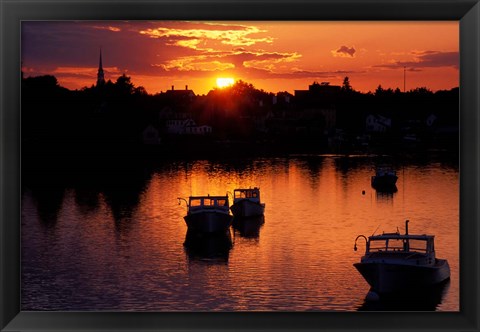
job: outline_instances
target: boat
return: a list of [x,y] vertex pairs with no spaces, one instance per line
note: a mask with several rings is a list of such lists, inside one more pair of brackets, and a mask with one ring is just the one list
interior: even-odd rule
[[416,235],[408,233],[408,220],[405,222],[405,234],[400,234],[398,230],[394,233],[384,233],[380,235],[372,235],[367,238],[363,235],[359,235],[355,240],[354,250],[357,251],[357,239],[364,238],[366,242],[366,251],[360,262],[353,264],[370,286],[372,291],[378,294],[393,294],[401,292],[419,290],[441,284],[450,279],[450,268],[447,260],[435,258],[434,235]]
[[263,216],[265,208],[265,204],[260,202],[260,189],[256,187],[255,188],[245,189],[235,189],[233,196],[233,204],[230,208],[232,212],[235,217],[246,217]]
[[231,225],[233,217],[229,212],[229,202],[228,195],[224,196],[212,196],[208,195],[206,196],[190,196],[188,200],[182,198],[178,198],[180,204],[182,199],[187,205],[187,214],[184,218],[189,231],[204,233],[224,232],[228,230]]
[[377,190],[382,191],[397,191],[396,184],[398,178],[395,170],[386,166],[380,166],[376,168],[375,174],[371,178],[371,186]]

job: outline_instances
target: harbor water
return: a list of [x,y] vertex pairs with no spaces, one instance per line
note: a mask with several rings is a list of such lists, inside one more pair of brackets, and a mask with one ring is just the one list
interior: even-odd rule
[[[22,183],[21,213],[21,310],[102,311],[332,311],[386,310],[459,311],[459,170],[456,162],[433,159],[419,161],[415,158],[396,160],[393,164],[398,176],[397,192],[379,193],[369,185],[377,160],[376,156],[354,155],[292,155],[287,157],[251,158],[220,160],[174,160],[110,169],[98,172],[77,169],[60,174],[39,172]],[[451,270],[451,280],[436,292],[416,298],[400,298],[387,301],[368,301],[369,286],[353,266],[365,252],[364,242],[358,241],[359,251],[352,250],[356,236],[399,231],[404,234],[405,219],[409,219],[409,234],[435,234],[436,257],[448,259]],[[242,187],[259,187],[266,207],[264,219],[237,223],[226,235],[201,237],[189,234],[183,218],[187,207],[176,198],[194,195],[224,195]]]

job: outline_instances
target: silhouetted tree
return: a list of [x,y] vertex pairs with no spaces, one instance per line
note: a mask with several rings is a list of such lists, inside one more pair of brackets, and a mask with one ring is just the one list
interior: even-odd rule
[[349,78],[350,77],[346,76],[343,81],[342,86],[342,90],[345,91],[351,91],[353,90],[349,80]]

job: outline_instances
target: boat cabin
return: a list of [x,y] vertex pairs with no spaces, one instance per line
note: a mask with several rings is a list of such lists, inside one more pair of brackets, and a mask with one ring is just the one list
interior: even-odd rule
[[370,236],[367,242],[366,253],[379,252],[402,252],[411,253],[416,252],[426,254],[434,252],[434,235],[401,235],[397,233],[390,234],[386,233],[385,234],[374,236]]
[[189,196],[188,211],[193,212],[200,210],[209,209],[215,209],[226,210],[228,213],[229,207],[228,196]]
[[234,192],[234,202],[243,199],[247,199],[253,201],[260,202],[260,192],[259,188],[256,187],[252,189],[235,189]]
[[362,258],[362,262],[376,262],[395,261],[400,264],[412,264],[412,260],[417,265],[431,265],[435,263],[434,235],[401,235],[397,233],[385,233],[385,234],[369,237],[366,246],[366,253]]
[[396,176],[396,171],[390,168],[382,167],[380,167],[375,170],[376,176]]

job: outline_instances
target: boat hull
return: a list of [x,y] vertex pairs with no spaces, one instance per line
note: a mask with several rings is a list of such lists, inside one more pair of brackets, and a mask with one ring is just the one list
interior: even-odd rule
[[231,225],[233,217],[229,214],[219,212],[211,211],[206,211],[192,214],[188,214],[184,219],[187,225],[189,231],[196,232],[207,233],[211,233],[224,232],[228,230]]
[[245,199],[238,201],[232,205],[230,209],[231,209],[232,213],[235,217],[249,217],[262,216],[264,213],[265,208],[265,204],[250,201],[246,199]]
[[366,262],[353,264],[356,268],[376,293],[381,294],[385,294],[424,288],[440,284],[450,278],[450,269],[447,261],[442,259],[436,259],[436,264],[429,266],[423,266],[403,264],[380,263],[376,262],[372,263]]
[[385,175],[383,176],[372,176],[371,182],[371,186],[376,189],[382,191],[397,191],[396,184],[398,177],[395,175]]

